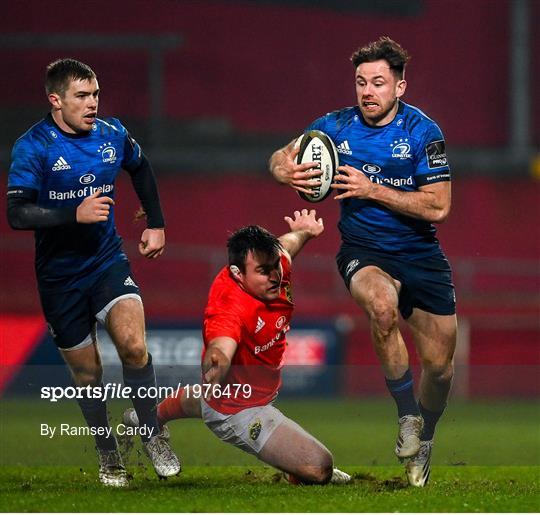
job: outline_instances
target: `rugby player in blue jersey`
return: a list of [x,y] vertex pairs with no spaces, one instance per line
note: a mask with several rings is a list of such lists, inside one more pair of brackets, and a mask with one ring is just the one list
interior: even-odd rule
[[[139,289],[134,279],[114,223],[115,179],[122,167],[128,172],[146,215],[147,227],[142,234],[138,251],[152,260],[161,255],[165,246],[164,223],[156,182],[151,166],[137,143],[117,119],[98,119],[99,88],[96,75],[89,66],[73,59],[61,59],[47,66],[45,88],[52,112],[19,138],[14,145],[8,179],[8,222],[16,230],[35,230],[37,283],[44,314],[55,342],[70,371],[76,386],[102,387],[102,367],[96,334],[96,320],[104,325],[115,345],[122,364],[124,385],[131,388],[133,405],[146,431],[140,431],[144,449],[159,476],[166,477],[180,473],[180,463],[159,428],[155,400],[147,397],[148,388],[156,386],[155,372],[145,342],[144,313]],[[128,478],[108,421],[106,402],[90,393],[78,401],[83,415],[95,438],[99,461],[99,478],[104,485],[128,486]]]
[[[424,486],[429,479],[431,456],[435,426],[446,406],[453,375],[453,357],[456,341],[455,295],[450,266],[438,242],[433,224],[443,222],[449,214],[451,202],[450,174],[443,135],[435,122],[418,109],[401,101],[406,89],[404,73],[408,55],[401,46],[389,38],[383,37],[354,52],[352,59],[356,87],[357,105],[327,114],[313,122],[306,130],[316,129],[327,133],[335,143],[340,156],[339,175],[334,185],[341,210],[339,225],[342,243],[337,259],[338,268],[354,300],[368,314],[374,347],[383,368],[387,386],[397,405],[399,429],[395,452],[401,460],[407,460],[406,470],[410,485]],[[274,153],[270,160],[270,171],[279,182],[309,194],[309,185],[321,172],[313,168],[316,163],[294,164],[298,151],[293,142]],[[411,331],[422,368],[418,402],[414,397],[412,376],[409,366],[409,358],[398,324],[398,312],[405,319]]]

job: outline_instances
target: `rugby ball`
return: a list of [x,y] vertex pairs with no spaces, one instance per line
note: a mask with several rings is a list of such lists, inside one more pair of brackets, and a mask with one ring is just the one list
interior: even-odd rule
[[330,195],[331,191],[330,184],[331,186],[339,164],[339,160],[337,150],[333,142],[329,136],[322,131],[312,130],[302,135],[296,142],[295,148],[299,145],[300,149],[296,159],[297,164],[312,162],[318,163],[318,167],[322,170],[322,175],[317,177],[322,182],[310,188],[314,193],[310,195],[298,191],[299,196],[306,201],[313,203],[320,202]]

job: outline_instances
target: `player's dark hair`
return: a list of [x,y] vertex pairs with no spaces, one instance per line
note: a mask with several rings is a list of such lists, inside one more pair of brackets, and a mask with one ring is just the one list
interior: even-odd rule
[[396,42],[387,36],[383,36],[376,41],[372,42],[367,45],[356,50],[351,57],[355,70],[361,64],[367,62],[374,62],[382,59],[388,62],[391,70],[399,79],[403,79],[405,67],[410,58],[407,52]]
[[64,58],[55,61],[49,64],[46,69],[45,89],[47,94],[56,93],[62,96],[68,88],[71,81],[76,80],[91,80],[96,78],[95,72],[87,65],[77,60],[70,58]]
[[245,262],[249,251],[266,256],[271,257],[278,256],[282,248],[281,244],[276,236],[275,236],[262,227],[255,225],[251,225],[242,228],[234,232],[229,238],[227,244],[229,265],[236,265],[243,272],[245,272]]

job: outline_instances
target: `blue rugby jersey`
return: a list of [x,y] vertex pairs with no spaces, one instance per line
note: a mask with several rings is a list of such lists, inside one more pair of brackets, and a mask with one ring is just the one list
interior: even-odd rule
[[[140,162],[142,155],[141,148],[130,136],[119,120],[112,118],[105,120],[97,119],[91,131],[83,134],[69,134],[62,131],[55,123],[50,115],[36,124],[17,140],[12,151],[12,162],[8,177],[9,196],[28,196],[28,190],[38,191],[37,205],[44,208],[76,208],[84,198],[101,189],[103,195],[115,198],[114,182],[121,168],[136,167]],[[90,224],[80,224],[76,223],[35,231],[36,251],[36,273],[40,287],[72,287],[92,273],[98,273],[114,262],[127,259],[121,248],[122,241],[116,230],[114,222],[114,205],[111,210],[107,221]]]
[[[403,191],[415,191],[421,186],[437,182],[450,180],[450,172],[445,152],[445,142],[441,131],[437,124],[418,109],[400,101],[397,114],[393,121],[382,127],[371,127],[366,124],[358,106],[347,108],[327,114],[313,122],[305,131],[316,129],[328,134],[338,149],[340,165],[350,165],[363,172],[371,181]],[[349,198],[340,201],[341,216],[338,226],[344,244],[364,247],[409,256],[413,258],[431,255],[441,251],[436,235],[436,229],[431,223],[399,214],[371,200]]]

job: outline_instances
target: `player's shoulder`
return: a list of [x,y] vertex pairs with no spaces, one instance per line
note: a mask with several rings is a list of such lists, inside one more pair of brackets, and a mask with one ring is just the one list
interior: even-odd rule
[[230,276],[228,267],[224,267],[218,274],[211,285],[208,299],[207,312],[211,314],[220,313],[229,313],[240,316],[246,311],[246,305],[244,292]]
[[398,112],[399,116],[403,121],[404,129],[408,131],[411,134],[419,133],[421,135],[430,132],[436,132],[441,133],[441,129],[435,120],[428,116],[424,111],[413,105],[400,101],[400,107]]
[[347,107],[329,112],[323,117],[326,121],[336,128],[340,128],[349,124],[358,119],[358,110],[356,106]]
[[14,149],[28,150],[31,149],[35,152],[44,149],[49,145],[53,144],[58,137],[58,134],[46,119],[46,117],[33,125],[16,140],[14,147]]
[[330,135],[331,137],[344,128],[352,124],[356,120],[358,119],[358,110],[354,107],[346,107],[341,109],[329,112],[315,120],[308,128],[308,130],[317,129],[315,130],[320,130]]
[[127,134],[127,130],[120,120],[117,118],[111,117],[106,118],[97,118],[95,122],[95,131],[102,135],[111,136],[123,137]]

